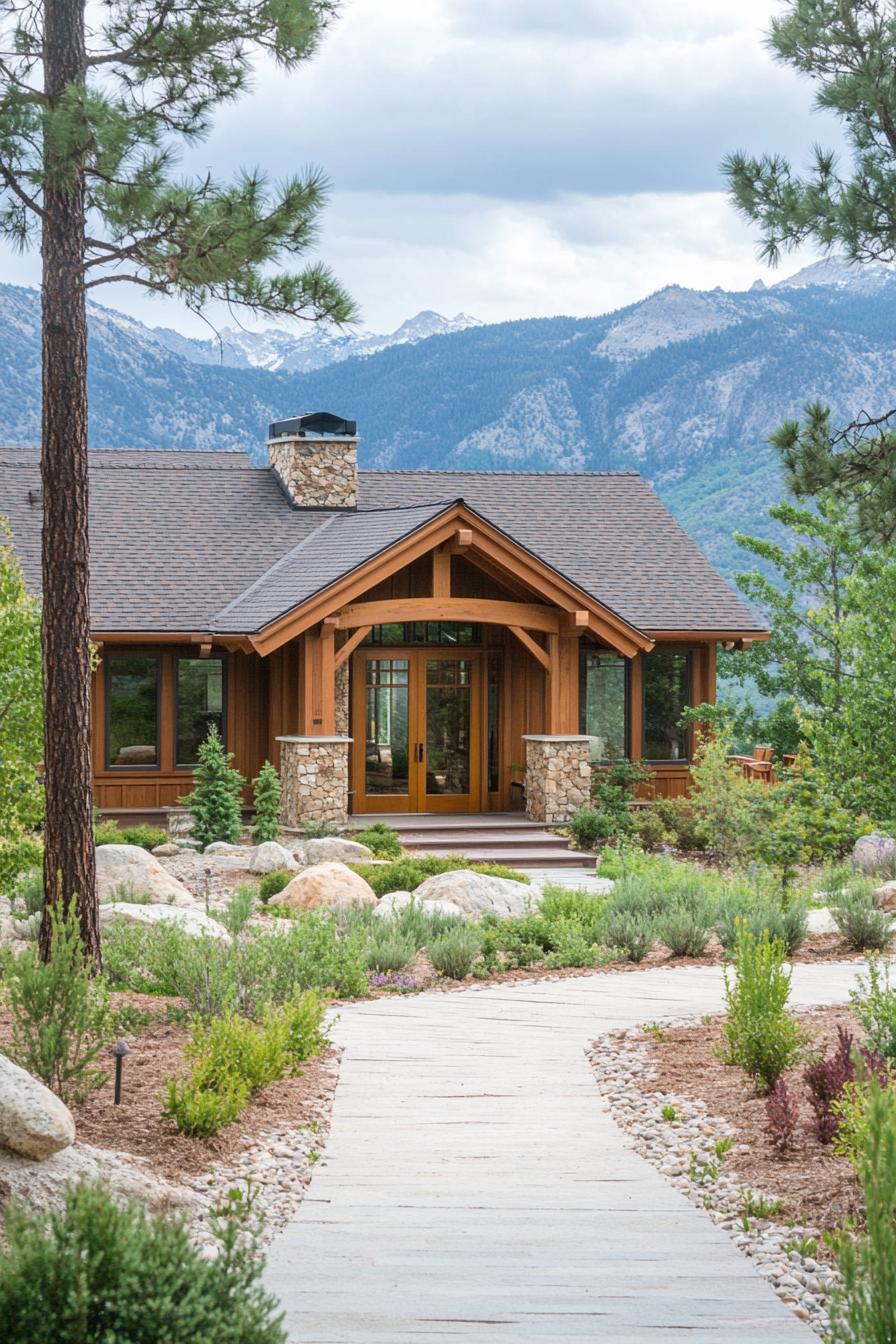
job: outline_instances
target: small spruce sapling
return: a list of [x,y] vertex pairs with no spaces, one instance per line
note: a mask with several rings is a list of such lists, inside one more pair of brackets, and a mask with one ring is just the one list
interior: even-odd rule
[[266,759],[254,783],[254,800],[255,816],[251,831],[253,841],[257,844],[277,840],[279,832],[279,808],[281,788],[277,770]]
[[191,794],[178,800],[189,810],[194,820],[193,838],[203,847],[217,841],[237,843],[241,830],[241,792],[245,782],[243,776],[230,765],[234,754],[226,751],[216,728],[212,724],[205,742],[198,749],[199,763],[194,771],[195,787]]

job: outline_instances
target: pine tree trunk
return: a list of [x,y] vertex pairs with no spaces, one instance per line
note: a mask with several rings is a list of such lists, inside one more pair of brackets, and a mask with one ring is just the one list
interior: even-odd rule
[[[84,285],[84,161],[47,143],[44,148],[46,179],[42,233],[42,346],[43,404],[42,437],[43,531],[42,543],[43,605],[42,640],[45,713],[44,759],[46,775],[45,904],[76,899],[84,949],[97,970],[101,967],[92,827],[92,780],[90,746],[89,550],[88,529],[86,299]],[[44,90],[53,103],[67,88],[85,81],[84,9],[81,0],[44,0]],[[45,961],[50,955],[50,921],[45,917],[41,931],[40,952]]]

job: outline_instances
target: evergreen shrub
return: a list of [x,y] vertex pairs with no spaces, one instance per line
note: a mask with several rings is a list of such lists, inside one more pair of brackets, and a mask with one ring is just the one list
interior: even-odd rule
[[242,826],[241,817],[243,776],[230,766],[234,753],[226,752],[216,727],[213,723],[204,742],[198,749],[199,762],[194,771],[194,792],[178,800],[192,815],[194,822],[192,838],[203,847],[218,841],[236,843],[240,837]]

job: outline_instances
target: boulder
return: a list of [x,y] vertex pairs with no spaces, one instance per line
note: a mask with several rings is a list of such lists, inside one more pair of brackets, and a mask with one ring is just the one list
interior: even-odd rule
[[488,913],[500,918],[511,918],[523,916],[536,908],[542,898],[540,887],[476,872],[472,870],[457,870],[436,875],[426,879],[414,892],[415,898],[426,902],[438,900],[450,902],[467,916],[475,918]]
[[244,852],[246,847],[236,844],[220,841],[210,843],[204,848],[203,853],[211,855],[220,854],[231,854]]
[[75,1141],[75,1126],[71,1113],[61,1100],[43,1084],[4,1056],[0,1054],[0,1146],[29,1158],[41,1161],[70,1146]]
[[314,864],[298,873],[282,891],[270,899],[268,905],[281,905],[298,910],[328,909],[337,910],[352,906],[374,906],[377,902],[376,894],[365,880],[339,861]]
[[465,919],[466,915],[463,909],[452,900],[437,898],[433,899],[424,899],[421,903],[421,907],[424,913],[434,915],[440,915],[457,919]]
[[280,869],[297,870],[299,865],[292,852],[288,849],[276,842],[268,841],[255,846],[250,852],[249,865],[249,871],[254,874],[263,875]]
[[167,857],[176,856],[181,853],[181,846],[170,841],[154,846],[151,852],[155,857]]
[[101,905],[99,911],[101,929],[116,921],[142,926],[158,926],[164,924],[177,924],[188,933],[198,937],[206,936],[230,943],[230,934],[222,924],[211,918],[198,906],[187,907],[113,902]]
[[874,903],[878,908],[889,911],[896,911],[896,881],[888,881],[877,888],[874,892]]
[[896,840],[882,832],[876,831],[859,838],[855,843],[852,855],[853,864],[862,871],[868,873],[873,873],[896,867]]
[[193,898],[188,890],[181,882],[165,869],[156,857],[138,846],[113,844],[99,846],[96,851],[97,899],[101,904],[120,900],[123,892],[147,899],[152,903],[182,905],[193,905]]
[[374,912],[376,916],[386,918],[406,907],[414,901],[412,893],[405,891],[395,891],[383,895],[379,900]]
[[345,864],[366,862],[374,858],[372,850],[358,842],[339,837],[324,837],[308,840],[304,843],[305,857],[308,864],[318,864],[328,862],[339,862]]

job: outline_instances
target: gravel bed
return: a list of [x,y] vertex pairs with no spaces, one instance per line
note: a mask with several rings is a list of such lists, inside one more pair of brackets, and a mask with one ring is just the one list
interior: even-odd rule
[[[639,1085],[656,1073],[647,1056],[646,1044],[626,1031],[615,1031],[594,1041],[587,1053],[599,1086],[608,1101],[613,1118],[632,1140],[632,1146],[727,1233],[794,1313],[823,1337],[828,1327],[828,1300],[838,1280],[836,1269],[795,1249],[792,1244],[808,1238],[821,1242],[819,1229],[802,1225],[786,1227],[773,1220],[742,1216],[745,1188],[736,1175],[737,1155],[746,1146],[733,1144],[725,1157],[718,1157],[715,1145],[734,1136],[727,1121],[709,1114],[703,1101],[663,1092],[645,1093]],[[663,1119],[662,1111],[665,1106],[675,1107],[676,1120]]]

